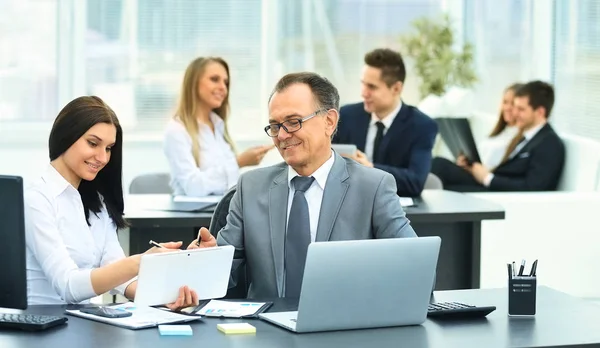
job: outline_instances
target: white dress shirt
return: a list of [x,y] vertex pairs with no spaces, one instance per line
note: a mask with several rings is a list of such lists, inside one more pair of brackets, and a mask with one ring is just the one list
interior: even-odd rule
[[500,163],[511,141],[516,135],[518,132],[518,127],[506,127],[500,134],[486,139],[478,146],[482,163],[487,168],[491,169],[497,167]]
[[[334,163],[335,158],[332,151],[330,158],[311,175],[315,178],[312,184],[305,193],[305,197],[308,205],[309,211],[311,242],[314,242],[316,238],[317,229],[324,190],[329,173]],[[287,219],[286,221],[288,221],[295,190],[292,183],[292,179],[299,175],[292,167],[288,166],[288,182],[289,192],[288,196]]]
[[[509,156],[509,159],[513,157],[522,150],[525,145],[544,127],[546,123],[545,122],[541,124],[531,128],[528,130],[523,132],[523,136],[525,140],[519,143],[511,153]],[[494,173],[489,173],[484,179],[483,184],[485,187],[489,187],[494,177]]]
[[[214,133],[208,125],[199,123],[199,134],[197,138],[192,139],[181,122],[172,119],[166,128],[164,144],[164,151],[170,167],[171,179],[171,185],[174,195],[182,195],[202,197],[213,194],[220,195],[236,184],[239,176],[239,168],[236,157],[230,145],[226,142],[224,134],[225,128],[224,122],[216,113],[211,113],[210,117],[214,127]],[[192,152],[192,141],[200,141],[200,166],[196,165]]]
[[[117,239],[117,230],[104,205],[99,214],[90,213],[90,227],[85,218],[83,206],[79,192],[60,175],[52,165],[49,165],[41,177],[25,190],[26,252],[28,305],[42,304],[87,303],[91,297],[97,296],[93,289],[91,279],[91,270],[111,263],[126,257]],[[135,278],[115,289],[118,293],[123,294],[125,289]]]
[[367,132],[367,136],[365,146],[365,153],[369,161],[373,163],[373,159],[374,143],[377,133],[377,129],[376,122],[382,122],[385,127],[383,131],[384,136],[390,127],[400,110],[402,106],[401,100],[398,105],[392,112],[381,119],[379,119],[375,113],[371,113],[371,119],[369,127]]

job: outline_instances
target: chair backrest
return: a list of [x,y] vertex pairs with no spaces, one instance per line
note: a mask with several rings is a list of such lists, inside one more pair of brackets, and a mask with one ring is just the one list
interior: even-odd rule
[[[210,233],[217,239],[218,232],[226,225],[230,202],[236,190],[236,186],[232,186],[224,195],[215,208],[209,228]],[[246,268],[246,264],[241,264],[232,272],[231,276],[236,285],[228,289],[224,299],[245,299],[247,296],[248,285],[247,281]]]
[[560,134],[565,146],[565,161],[560,181],[559,180],[558,191],[600,191],[600,142],[584,137],[567,134]]
[[133,179],[129,187],[129,194],[171,194],[172,190],[169,183],[170,181],[170,173],[150,173],[148,174],[143,174],[138,176]]
[[443,190],[443,184],[441,180],[435,174],[429,173],[427,177],[426,181],[424,185],[424,189],[428,189]]
[[213,216],[212,216],[209,228],[210,233],[216,238],[218,233],[227,223],[226,219],[228,214],[230,202],[236,190],[236,186],[232,186],[224,195],[223,198],[219,201],[214,210]]

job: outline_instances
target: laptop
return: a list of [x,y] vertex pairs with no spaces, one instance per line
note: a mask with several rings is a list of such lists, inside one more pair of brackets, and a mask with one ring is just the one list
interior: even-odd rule
[[299,303],[298,311],[267,313],[259,313],[259,318],[297,333],[384,327],[414,325],[420,325],[426,320],[428,307],[433,286],[441,240],[438,236],[431,237],[381,239],[346,241],[316,242],[309,245]]

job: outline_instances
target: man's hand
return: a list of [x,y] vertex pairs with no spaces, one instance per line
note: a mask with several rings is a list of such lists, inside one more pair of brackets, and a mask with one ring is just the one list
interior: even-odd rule
[[209,230],[204,227],[202,227],[199,231],[198,238],[191,242],[187,248],[188,250],[193,249],[203,248],[214,247],[217,245],[216,240],[209,231]]
[[355,155],[351,157],[349,157],[353,159],[359,163],[367,167],[373,168],[373,163],[369,161],[367,157],[362,151],[358,150],[357,150]]
[[460,167],[470,172],[471,170],[471,166],[468,162],[467,158],[463,155],[459,155],[457,159],[456,164]]
[[197,306],[199,303],[198,295],[195,291],[190,289],[186,286],[184,286],[179,289],[179,295],[176,301],[165,306],[173,311],[180,311],[181,309],[193,306]]
[[490,174],[490,171],[480,163],[476,162],[471,165],[471,173],[476,181],[482,184],[487,176]]

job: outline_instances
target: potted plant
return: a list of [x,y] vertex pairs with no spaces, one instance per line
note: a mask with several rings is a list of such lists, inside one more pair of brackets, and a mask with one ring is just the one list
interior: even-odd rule
[[478,81],[474,67],[474,48],[472,44],[466,43],[458,48],[455,39],[456,35],[452,27],[452,22],[449,15],[445,14],[436,18],[423,17],[411,22],[412,31],[401,37],[402,52],[414,62],[414,72],[418,75],[420,82],[419,90],[422,100],[418,108],[427,108],[433,110],[423,110],[431,116],[450,116],[449,98],[455,104],[468,93],[467,89],[471,87]]

